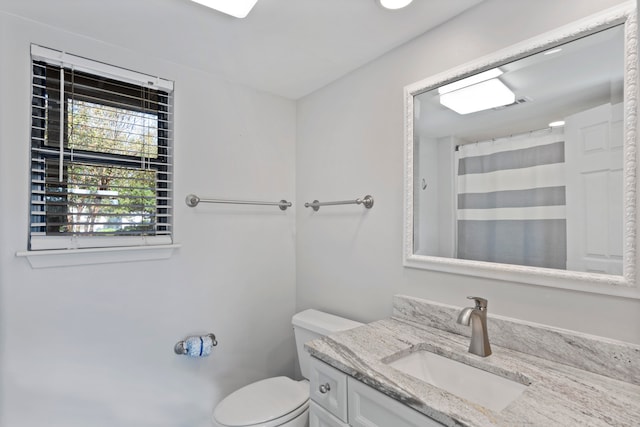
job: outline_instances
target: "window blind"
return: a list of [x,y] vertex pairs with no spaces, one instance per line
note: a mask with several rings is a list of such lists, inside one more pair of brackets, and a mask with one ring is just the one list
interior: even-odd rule
[[172,82],[34,45],[32,51],[31,207],[30,250],[170,244],[172,232]]

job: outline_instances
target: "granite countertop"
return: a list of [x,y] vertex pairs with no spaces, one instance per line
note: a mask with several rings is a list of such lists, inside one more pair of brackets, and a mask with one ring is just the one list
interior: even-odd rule
[[[458,334],[397,317],[393,317],[306,343],[306,348],[310,354],[343,372],[447,426],[640,426],[640,385],[634,384],[500,346],[492,343],[493,354],[485,358],[468,353],[469,338]],[[430,385],[385,364],[416,350],[427,350],[528,385],[523,394],[499,413]]]

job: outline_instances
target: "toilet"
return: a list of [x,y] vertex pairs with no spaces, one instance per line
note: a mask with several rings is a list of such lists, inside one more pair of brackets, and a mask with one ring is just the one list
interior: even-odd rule
[[213,425],[217,427],[243,427],[247,426],[260,427],[307,427],[309,415],[309,385],[308,380],[309,374],[310,356],[304,349],[304,344],[309,341],[326,335],[354,328],[363,324],[357,322],[312,309],[308,309],[294,315],[292,319],[298,357],[302,374],[306,379],[298,381],[282,376],[261,380],[245,386],[226,397],[216,407],[213,414]]

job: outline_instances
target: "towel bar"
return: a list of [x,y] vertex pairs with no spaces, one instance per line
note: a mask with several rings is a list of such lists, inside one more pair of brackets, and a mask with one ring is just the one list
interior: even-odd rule
[[322,202],[315,200],[311,203],[305,203],[304,207],[311,207],[314,211],[318,211],[321,206],[339,205],[352,204],[362,204],[366,209],[371,209],[374,203],[373,197],[367,194],[365,197],[347,201]]
[[292,206],[292,203],[287,201],[283,199],[278,202],[248,201],[240,200],[207,199],[202,199],[194,194],[187,195],[185,201],[188,207],[194,207],[201,203],[210,203],[231,204],[254,205],[259,205],[278,206],[283,211]]

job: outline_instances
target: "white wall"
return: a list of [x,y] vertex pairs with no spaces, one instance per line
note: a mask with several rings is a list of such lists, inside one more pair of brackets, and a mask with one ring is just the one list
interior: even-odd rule
[[[420,137],[416,142],[414,155],[416,160],[416,170],[421,172],[414,176],[414,188],[419,189],[418,197],[415,202],[414,213],[419,220],[414,231],[414,249],[418,254],[435,256],[439,256],[440,212],[439,207],[430,202],[434,200],[440,200],[441,195],[439,191],[441,187],[438,163],[438,144],[435,138]],[[423,189],[423,181],[425,186]]]
[[[69,33],[0,13],[0,288],[0,427],[209,426],[214,405],[225,395],[240,386],[265,376],[293,374],[295,348],[290,321],[295,305],[295,209],[282,212],[276,208],[209,205],[188,208],[183,199],[190,192],[209,197],[268,200],[293,199],[295,190],[295,103],[228,83],[209,75]],[[36,270],[14,253],[26,250],[28,226],[30,65],[29,44],[33,42],[101,61],[175,80],[175,241],[183,245],[169,260],[110,264]],[[220,341],[211,358],[193,359],[173,354],[173,345],[188,334],[214,332]]]
[[[224,82],[217,77],[32,22],[0,13],[0,238],[0,427],[207,426],[215,404],[230,391],[257,378],[294,372],[294,344],[289,320],[295,308],[317,307],[365,321],[390,315],[392,294],[404,293],[457,305],[466,304],[465,295],[478,294],[489,298],[491,312],[636,342],[640,342],[640,306],[636,301],[402,268],[401,258],[403,169],[402,88],[409,83],[476,58],[616,3],[617,0],[489,0],[473,11],[396,50],[296,103]],[[27,246],[29,138],[29,46],[30,41],[176,81],[175,241],[183,246],[168,260],[35,270],[14,254]],[[286,197],[301,206],[306,201],[348,199],[373,194],[376,204],[369,212],[360,207],[323,208],[318,212],[299,207],[282,213],[278,209],[203,205],[194,209],[184,206],[184,195],[192,192],[206,196],[274,200]],[[194,360],[172,354],[173,345],[187,334],[215,331],[220,343],[211,358]]]
[[316,92],[298,101],[297,166],[297,198],[300,203],[307,200],[341,200],[372,194],[376,205],[369,211],[356,207],[338,207],[322,209],[318,212],[300,208],[297,213],[297,307],[301,309],[312,306],[365,321],[386,317],[391,313],[392,295],[401,293],[460,306],[467,305],[466,295],[477,295],[488,298],[490,312],[598,335],[640,343],[640,301],[412,269],[402,268],[403,196],[403,86],[462,64],[617,4],[618,0],[487,0],[475,8]]

